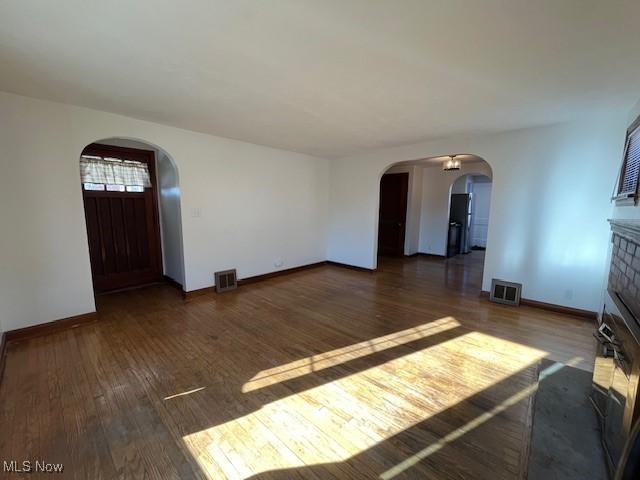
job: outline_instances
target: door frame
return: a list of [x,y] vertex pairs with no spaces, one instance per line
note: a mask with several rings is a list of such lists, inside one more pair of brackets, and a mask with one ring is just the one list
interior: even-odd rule
[[[121,195],[132,197],[149,196],[151,201],[152,217],[147,226],[149,230],[149,250],[157,252],[154,272],[142,277],[141,282],[128,286],[111,288],[107,284],[102,288],[97,288],[92,266],[91,264],[93,291],[98,294],[123,288],[134,288],[163,280],[164,275],[162,246],[160,230],[160,217],[159,213],[155,155],[155,151],[93,143],[84,148],[81,155],[92,155],[104,157],[124,158],[146,163],[148,168],[152,188],[148,192],[146,188],[144,193],[122,192]],[[87,222],[86,211],[84,204],[85,196],[94,197],[107,196],[109,192],[97,191],[87,191],[81,186],[83,197],[83,207],[85,215],[85,222]],[[87,242],[89,240],[87,231]]]
[[[378,212],[378,224],[377,255],[401,257],[405,255],[406,234],[407,226],[407,217],[409,198],[409,172],[395,172],[390,173],[385,173],[381,176],[379,184],[379,199],[380,197]],[[401,231],[401,243],[397,252],[392,253],[380,252],[380,213],[382,209],[382,204],[383,200],[382,193],[382,182],[385,176],[396,176],[403,178],[402,187],[404,218]]]

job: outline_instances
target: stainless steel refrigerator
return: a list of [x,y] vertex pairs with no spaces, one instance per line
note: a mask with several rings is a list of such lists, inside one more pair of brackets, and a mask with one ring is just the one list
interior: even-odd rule
[[[451,226],[452,223],[459,224],[459,232],[457,242],[451,237],[452,233],[450,233],[449,244],[450,247],[448,257],[460,253],[470,253],[470,237],[471,215],[471,209],[472,195],[466,194],[452,194],[451,197],[449,221]],[[450,232],[453,232],[450,227]]]

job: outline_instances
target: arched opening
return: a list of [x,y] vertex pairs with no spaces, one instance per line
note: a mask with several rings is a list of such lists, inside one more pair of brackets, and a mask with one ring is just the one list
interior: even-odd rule
[[447,280],[463,289],[468,289],[472,291],[481,290],[482,284],[488,235],[492,182],[491,176],[483,173],[472,172],[459,175],[457,179],[451,183],[449,190],[449,214],[447,227],[447,242],[446,255],[449,271],[454,273],[448,276]]
[[378,220],[376,261],[379,269],[394,262],[391,258],[420,256],[443,262],[444,267],[455,266],[455,272],[463,274],[459,278],[473,278],[473,289],[481,290],[485,252],[488,242],[490,204],[493,173],[489,164],[481,157],[469,153],[455,156],[461,162],[459,167],[449,171],[443,167],[449,156],[442,156],[410,161],[399,162],[388,167],[381,175]]
[[184,264],[180,201],[181,196],[177,166],[168,152],[152,143],[136,139],[113,137],[96,141],[86,146],[80,154],[80,170],[90,258],[94,291],[98,293],[143,286],[167,280],[184,286]]

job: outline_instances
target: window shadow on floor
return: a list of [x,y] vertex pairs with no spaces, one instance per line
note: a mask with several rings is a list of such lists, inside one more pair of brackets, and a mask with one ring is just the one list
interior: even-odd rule
[[251,480],[288,480],[294,478],[340,479],[345,478],[418,479],[450,480],[463,478],[492,479],[520,478],[526,467],[530,429],[530,415],[538,364],[526,368],[476,394],[417,424],[376,444],[370,448],[342,461],[294,468],[268,471],[251,476]]
[[[501,372],[505,375],[548,353],[547,346],[557,345],[560,352],[580,350],[582,340],[565,342],[556,332],[569,337],[580,329],[573,319],[543,312],[493,305],[479,299],[478,294],[447,288],[465,277],[444,269],[441,261],[410,260],[373,274],[327,266],[265,281],[224,295],[208,295],[187,304],[171,286],[158,287],[98,297],[100,322],[10,346],[0,397],[0,414],[10,419],[12,452],[22,452],[83,468],[81,478],[93,478],[115,472],[150,471],[190,478],[198,473],[200,449],[216,445],[221,431],[231,431],[275,403],[282,409],[289,399],[322,389],[324,408],[332,408],[334,386],[353,377],[368,377],[354,382],[362,387],[371,381],[370,373],[390,369],[378,376],[396,384],[376,386],[408,402],[416,401],[409,391],[420,389],[416,396],[438,400],[439,391],[424,392],[432,386],[428,365],[437,361],[437,351],[443,349],[454,355],[464,345],[491,357],[466,357],[461,350],[459,372],[465,372],[464,363],[481,368],[485,387],[494,377],[504,389],[492,387],[461,402],[461,407],[446,405],[448,414],[441,412],[408,428],[403,408],[392,409],[400,424],[387,417],[388,432],[375,446],[365,441],[352,460],[336,454],[337,478],[344,478],[344,469],[353,461],[361,468],[379,462],[373,473],[379,474],[446,437],[509,396],[513,385],[499,380],[500,361],[518,351],[526,355]],[[428,456],[446,466],[448,450],[473,434],[467,431]],[[47,418],[51,425],[30,437],[27,427],[30,418]],[[458,324],[420,336],[447,318],[453,318]],[[185,438],[204,431],[200,446],[186,444]],[[439,386],[445,396],[461,379],[452,378],[451,385]],[[439,367],[444,373],[432,378],[449,379],[445,364]],[[481,431],[499,420],[491,420],[473,430]],[[362,397],[360,407],[368,409],[368,398]],[[472,417],[462,415],[469,408],[473,411]],[[443,276],[449,276],[453,284],[444,283]],[[414,370],[402,377],[404,367]]]

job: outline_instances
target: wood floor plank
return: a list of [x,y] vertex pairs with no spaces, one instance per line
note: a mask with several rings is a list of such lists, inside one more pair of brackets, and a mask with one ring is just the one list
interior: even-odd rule
[[0,385],[0,460],[41,460],[65,463],[63,478],[357,479],[361,478],[520,479],[526,459],[531,403],[541,357],[590,369],[594,353],[591,323],[583,319],[526,307],[516,308],[493,304],[479,297],[483,255],[478,252],[443,261],[429,258],[381,259],[377,274],[326,266],[252,284],[223,295],[209,294],[185,303],[173,287],[159,286],[97,297],[100,320],[93,324],[9,345],[4,379]]

